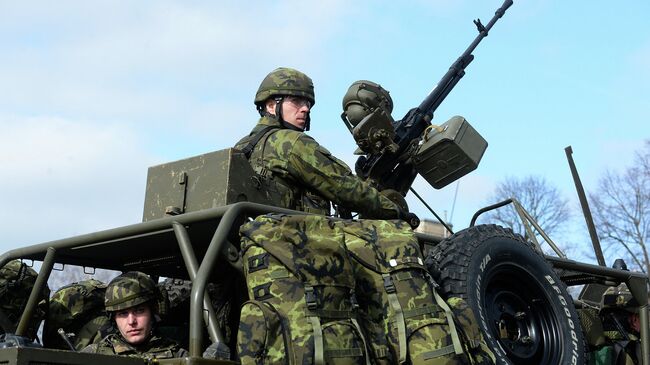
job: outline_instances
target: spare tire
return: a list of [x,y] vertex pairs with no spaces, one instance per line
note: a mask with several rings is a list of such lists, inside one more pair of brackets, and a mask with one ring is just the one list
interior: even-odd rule
[[533,365],[586,364],[585,348],[579,318],[573,305],[573,301],[565,287],[544,257],[533,249],[531,244],[508,229],[494,225],[482,225],[465,229],[444,240],[432,249],[427,256],[429,269],[440,285],[442,293],[448,297],[463,297],[474,311],[485,339],[500,364]]

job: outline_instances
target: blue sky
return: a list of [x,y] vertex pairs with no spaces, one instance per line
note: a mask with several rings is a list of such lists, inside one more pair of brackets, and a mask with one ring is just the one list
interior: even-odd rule
[[[395,104],[394,118],[399,119],[410,108],[419,104],[456,58],[476,36],[473,18],[487,23],[502,1],[279,1],[128,1],[0,2],[0,168],[4,174],[0,184],[2,250],[133,223],[141,220],[147,166],[232,146],[258,119],[251,101],[262,77],[278,66],[296,67],[314,78],[317,98],[310,134],[339,157],[353,165],[355,144],[340,120],[342,94],[354,80],[373,79],[391,91]],[[463,115],[490,143],[478,169],[461,180],[452,222],[457,229],[465,227],[474,211],[490,202],[486,200],[496,184],[506,176],[542,175],[559,187],[578,207],[563,148],[571,144],[586,190],[593,189],[603,171],[631,164],[633,154],[650,136],[650,31],[647,27],[650,1],[634,0],[622,2],[517,0],[478,48],[465,76],[435,115],[434,123],[442,123],[454,115]],[[419,178],[414,186],[440,214],[450,215],[456,183],[437,192]],[[409,198],[412,209],[423,218],[429,218],[421,204]],[[584,223],[577,219],[572,227],[578,232],[584,231]]]

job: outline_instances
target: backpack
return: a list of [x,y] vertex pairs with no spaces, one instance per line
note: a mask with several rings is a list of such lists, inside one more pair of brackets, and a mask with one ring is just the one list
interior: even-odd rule
[[100,330],[110,323],[104,309],[104,296],[107,285],[100,281],[91,279],[70,284],[59,289],[55,292],[50,300],[48,316],[45,323],[43,333],[43,342],[46,347],[71,350],[58,332],[60,327],[64,330],[76,350],[80,350],[88,345],[101,340]]
[[348,220],[336,222],[345,233],[345,244],[353,263],[357,297],[359,301],[360,322],[369,340],[374,362],[378,364],[445,364],[494,363],[487,347],[481,349],[482,338],[473,315],[468,306],[459,298],[453,298],[447,303],[436,292],[436,285],[425,267],[417,238],[407,223],[397,220]]
[[240,230],[245,274],[250,299],[242,307],[237,342],[238,353],[242,364],[367,364],[368,359],[364,339],[354,315],[355,302],[352,266],[345,249],[343,232],[328,217],[315,215],[291,215],[267,214],[243,225]]
[[[38,273],[19,260],[12,260],[0,269],[0,333],[14,333],[18,326],[19,322],[35,283]],[[39,296],[39,301],[36,308],[27,330],[26,336],[32,339],[36,338],[37,331],[41,321],[46,316],[49,293],[49,289],[46,284]]]

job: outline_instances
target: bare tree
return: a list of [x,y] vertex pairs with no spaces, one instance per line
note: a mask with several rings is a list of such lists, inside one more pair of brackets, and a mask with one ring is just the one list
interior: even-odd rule
[[640,270],[646,273],[650,272],[650,261],[646,244],[650,233],[650,141],[647,141],[644,149],[636,154],[633,166],[628,168],[622,174],[617,174],[611,171],[607,171],[600,180],[596,192],[589,195],[593,208],[594,221],[605,251],[615,251],[618,258],[623,258],[632,269]]
[[[489,199],[490,204],[502,201],[513,197],[517,199],[525,209],[539,224],[549,236],[558,231],[568,220],[570,216],[570,212],[568,200],[564,198],[558,189],[550,184],[544,177],[531,175],[523,178],[508,177],[497,185],[496,189]],[[513,207],[504,207],[486,213],[486,221],[495,222],[510,228],[517,233],[526,236],[526,232],[519,216]]]

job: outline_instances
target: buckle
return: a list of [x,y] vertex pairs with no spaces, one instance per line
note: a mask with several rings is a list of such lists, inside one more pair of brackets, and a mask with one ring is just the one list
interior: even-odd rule
[[312,286],[305,286],[305,296],[307,307],[309,310],[313,310],[317,309],[318,305],[315,294],[314,289]]

